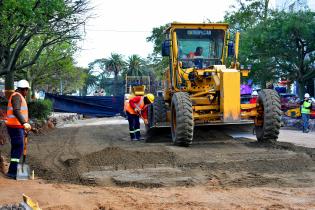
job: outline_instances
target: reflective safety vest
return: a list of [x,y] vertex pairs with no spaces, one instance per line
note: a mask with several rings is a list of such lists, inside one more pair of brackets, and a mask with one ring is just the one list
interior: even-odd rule
[[25,99],[20,93],[16,92],[14,92],[10,97],[8,102],[7,111],[7,116],[6,125],[9,127],[19,128],[23,128],[23,126],[16,117],[13,112],[13,110],[12,101],[11,101],[13,96],[18,95],[20,96],[21,100],[21,104],[20,111],[26,122],[28,122],[28,109],[27,104]]
[[[131,106],[129,101],[126,101],[125,104],[125,110],[130,114],[134,114],[136,115],[137,113],[135,111]],[[141,100],[137,103],[135,103],[136,108],[140,109],[138,110],[143,110],[145,106],[144,102],[144,98],[145,97],[141,96]]]
[[311,102],[305,101],[304,101],[301,108],[301,113],[306,114],[310,114],[311,109],[309,107],[311,106]]

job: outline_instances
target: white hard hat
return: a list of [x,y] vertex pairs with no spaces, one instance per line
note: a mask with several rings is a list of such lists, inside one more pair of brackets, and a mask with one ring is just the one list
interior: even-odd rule
[[29,82],[25,80],[21,80],[17,82],[17,87],[20,88],[30,88],[29,83]]
[[311,96],[307,93],[305,93],[304,97],[307,98],[309,98]]
[[258,92],[257,91],[253,91],[251,95],[254,96],[258,96]]
[[130,99],[130,94],[125,94],[124,96],[125,100],[129,99],[128,100]]

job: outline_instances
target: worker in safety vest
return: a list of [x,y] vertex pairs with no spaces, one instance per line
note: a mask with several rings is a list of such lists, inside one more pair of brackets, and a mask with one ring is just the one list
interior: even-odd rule
[[252,104],[256,104],[257,102],[258,96],[258,92],[257,91],[253,91],[251,95],[251,97],[249,103]]
[[303,123],[303,133],[308,133],[309,131],[309,122],[310,116],[312,105],[312,100],[310,99],[310,95],[307,93],[305,93],[304,98],[304,100],[300,102],[301,106],[301,111]]
[[17,168],[21,156],[23,151],[24,144],[24,140],[25,132],[31,131],[31,127],[29,123],[28,113],[28,109],[27,104],[25,98],[28,92],[29,88],[29,83],[25,80],[20,80],[17,84],[17,89],[10,97],[8,101],[7,112],[6,126],[11,140],[11,156],[9,169],[7,175],[10,178],[16,178]]
[[152,94],[148,94],[144,96],[137,96],[133,97],[128,101],[125,104],[125,109],[127,116],[129,124],[129,129],[131,140],[137,141],[142,140],[140,133],[140,125],[139,116],[143,119],[145,124],[148,124],[148,113],[147,106],[152,103],[154,102],[154,95]]

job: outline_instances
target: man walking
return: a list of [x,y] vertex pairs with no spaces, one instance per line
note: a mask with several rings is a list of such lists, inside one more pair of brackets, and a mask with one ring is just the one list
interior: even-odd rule
[[312,100],[310,99],[310,95],[307,93],[305,93],[303,102],[302,100],[301,103],[301,111],[303,123],[303,133],[308,133],[309,131],[309,124],[310,114],[312,106]]
[[17,166],[23,151],[24,144],[24,140],[25,132],[31,131],[31,127],[29,123],[28,114],[28,109],[27,104],[25,98],[28,92],[29,88],[29,83],[25,80],[20,80],[17,84],[17,89],[10,97],[8,101],[6,126],[11,140],[11,156],[9,169],[7,175],[10,179],[11,178],[15,179],[17,174]]
[[140,125],[139,116],[143,119],[145,124],[148,124],[147,115],[148,117],[148,111],[147,106],[152,103],[154,102],[154,95],[149,93],[150,94],[148,94],[144,96],[136,96],[132,98],[127,102],[125,104],[125,108],[128,120],[129,125],[129,129],[131,140],[136,141],[142,140],[141,136],[140,131]]

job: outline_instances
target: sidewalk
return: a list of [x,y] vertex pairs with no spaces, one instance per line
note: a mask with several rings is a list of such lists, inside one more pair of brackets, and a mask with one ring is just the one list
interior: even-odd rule
[[302,131],[296,130],[281,129],[280,132],[278,141],[292,143],[298,146],[302,146],[311,148],[315,148],[315,132],[303,133]]
[[[293,129],[285,128],[281,128],[279,136],[278,141],[283,142],[287,142],[292,143],[298,146],[301,146],[311,148],[315,148],[315,132],[313,131],[308,133],[304,133],[301,131]],[[256,136],[252,134],[252,132],[239,131],[231,130],[227,130],[226,133],[234,138],[246,138],[256,140]]]

